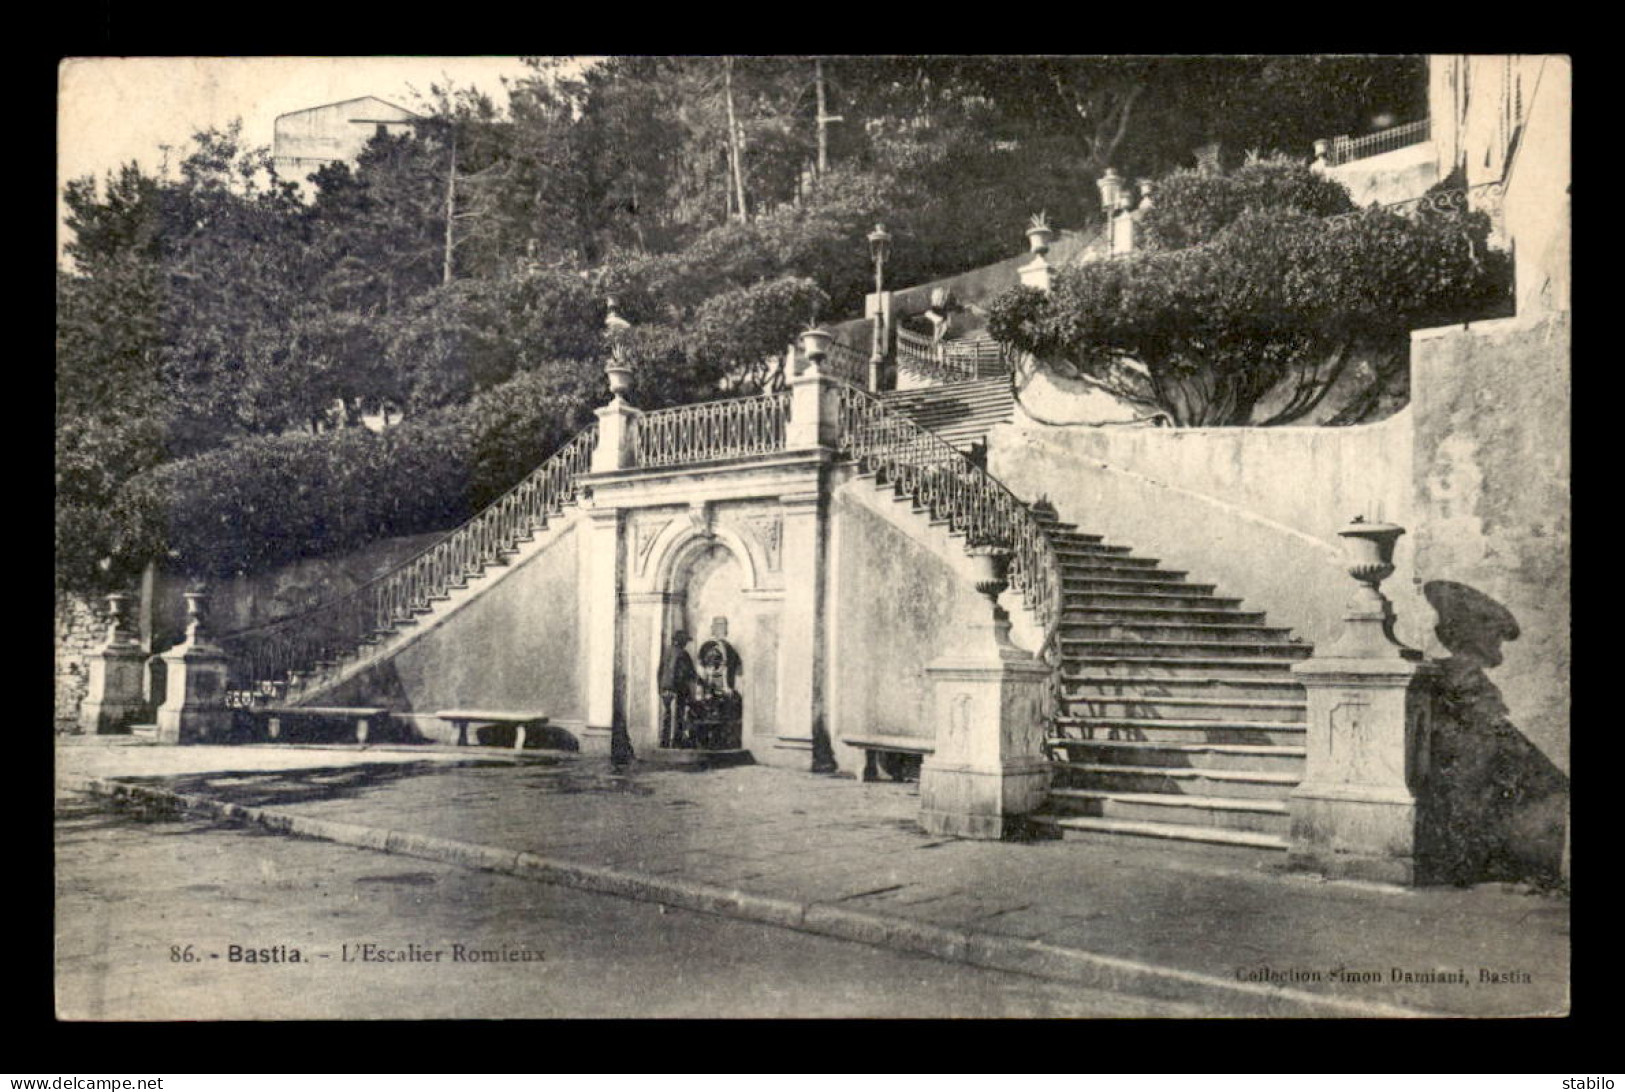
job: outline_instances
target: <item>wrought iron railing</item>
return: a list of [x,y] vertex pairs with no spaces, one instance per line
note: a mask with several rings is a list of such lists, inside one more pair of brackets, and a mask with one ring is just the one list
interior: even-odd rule
[[1337,136],[1330,140],[1326,158],[1328,166],[1337,166],[1359,159],[1372,157],[1405,147],[1426,142],[1430,137],[1430,119],[1425,118],[1417,121],[1399,125],[1360,137]]
[[897,366],[922,377],[944,382],[956,382],[1004,375],[1009,370],[1009,349],[987,334],[959,340],[936,342],[925,336],[900,328],[897,332]]
[[853,348],[839,341],[833,341],[830,345],[822,369],[827,374],[838,376],[860,386],[867,386],[870,366],[870,354]]
[[347,594],[302,613],[222,637],[218,641],[228,656],[228,689],[239,703],[279,695],[295,674],[312,672],[348,656],[403,622],[431,609],[433,603],[512,552],[521,542],[547,525],[548,518],[579,498],[579,477],[589,470],[597,436],[596,424],[585,429],[512,489],[448,535],[400,565]]
[[[1502,226],[1502,200],[1504,196],[1504,183],[1492,181],[1463,189],[1453,189],[1428,193],[1416,198],[1379,206],[1381,211],[1412,218],[1430,212],[1451,212],[1482,211],[1488,215],[1494,231],[1499,232]],[[1358,210],[1327,217],[1327,223],[1335,227],[1344,226],[1362,215],[1367,210]]]
[[838,450],[858,463],[860,470],[874,472],[930,513],[931,518],[946,520],[951,530],[965,533],[967,544],[999,546],[1011,551],[1008,579],[1045,631],[1045,655],[1052,653],[1060,619],[1061,583],[1059,559],[1047,531],[1028,506],[962,452],[865,391],[844,385],[838,393]]
[[790,411],[790,392],[784,391],[750,397],[679,406],[643,414],[632,426],[633,466],[647,468],[676,465],[783,450]]
[[898,366],[922,377],[942,382],[954,382],[975,378],[975,372],[961,361],[950,359],[942,344],[900,327],[896,334],[896,358]]

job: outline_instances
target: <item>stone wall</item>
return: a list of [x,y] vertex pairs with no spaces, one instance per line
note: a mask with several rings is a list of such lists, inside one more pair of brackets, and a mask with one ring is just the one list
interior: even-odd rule
[[[833,501],[832,576],[829,593],[831,666],[830,694],[831,734],[835,739],[874,734],[931,739],[934,733],[925,665],[960,648],[967,623],[989,617],[987,601],[974,591],[961,539],[953,539],[874,487],[872,480],[859,478],[840,488]],[[1017,643],[1032,649],[1037,635],[1026,625],[1014,634]],[[857,758],[851,748],[837,747],[837,758],[843,768],[853,768]],[[1020,596],[1007,592],[1005,606],[1016,608]],[[1018,622],[1028,623],[1024,612],[1016,611]]]
[[[1025,421],[997,427],[990,436],[990,469],[1024,499],[1047,495],[1056,505],[1062,519],[1191,573],[1192,582],[1217,582],[1220,595],[1242,596],[1248,608],[1269,610],[1271,624],[1286,625],[1313,643],[1337,634],[1352,585],[1344,572],[1338,530],[1356,515],[1407,523],[1410,488],[1410,416],[1408,410],[1380,423],[1342,428],[1243,428],[1051,427]],[[1402,640],[1425,624],[1403,591],[1396,597]],[[1397,558],[1401,573],[1407,572],[1410,544],[1402,538]]]
[[[346,554],[306,559],[262,573],[211,582],[210,629],[216,635],[235,632],[309,610],[345,594],[390,571],[445,536],[446,532],[434,532],[383,539]],[[160,573],[154,582],[149,627],[151,648],[160,652],[183,640],[186,616],[183,594],[191,584],[190,578],[181,573]]]
[[1378,155],[1358,159],[1330,168],[1323,168],[1325,175],[1345,185],[1356,205],[1363,208],[1374,203],[1384,205],[1409,200],[1420,196],[1443,177],[1435,144],[1429,141],[1403,147]]
[[1552,877],[1561,868],[1568,789],[1570,713],[1570,326],[1566,311],[1418,332],[1413,335],[1415,440],[1414,563],[1416,580],[1434,614],[1423,647],[1444,673],[1434,752],[1435,783],[1446,789],[1442,827],[1453,835],[1444,852],[1458,872],[1470,878]]
[[322,704],[387,706],[426,738],[450,739],[449,729],[432,714],[449,708],[544,711],[555,725],[576,735],[584,724],[584,654],[578,592],[578,528],[574,523],[457,611],[427,617],[428,630],[392,656],[322,696]]
[[110,622],[105,600],[91,600],[78,596],[58,593],[55,600],[55,720],[57,732],[76,731],[79,708],[88,687],[88,656],[105,643]]
[[[1544,57],[1525,79],[1532,87],[1527,120],[1508,171],[1503,209],[1506,232],[1513,241],[1516,270],[1517,313],[1568,310],[1571,277],[1570,234],[1571,61],[1564,56]],[[1521,59],[1520,66],[1529,69],[1529,59]]]

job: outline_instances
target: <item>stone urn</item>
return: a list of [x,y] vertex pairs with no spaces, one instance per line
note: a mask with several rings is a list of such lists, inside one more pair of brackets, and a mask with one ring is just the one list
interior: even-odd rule
[[811,367],[816,370],[821,367],[833,342],[833,335],[821,328],[811,328],[801,333],[800,338],[803,353],[807,358]]
[[1379,585],[1394,572],[1393,555],[1398,538],[1406,532],[1404,528],[1395,524],[1366,522],[1362,516],[1356,518],[1337,534],[1345,540],[1345,549],[1348,556],[1347,570],[1353,578],[1380,597]]
[[125,645],[134,643],[135,639],[129,629],[129,609],[133,599],[131,595],[120,593],[106,595],[109,617],[109,626],[107,634],[107,643],[111,646]]
[[634,369],[624,359],[618,346],[604,369],[614,400],[621,401],[633,388]]
[[1026,231],[1031,252],[1040,255],[1046,255],[1056,236],[1055,231],[1048,224],[1046,219],[1041,215],[1032,218]]
[[1406,659],[1419,659],[1422,654],[1405,646],[1395,638],[1393,607],[1379,586],[1396,570],[1393,561],[1396,542],[1406,531],[1400,525],[1369,521],[1357,516],[1351,523],[1337,533],[1345,542],[1346,570],[1358,585],[1349,601],[1344,630],[1335,643],[1325,650],[1326,655],[1357,658],[1385,658],[1397,656]]
[[999,597],[1008,587],[1008,570],[1012,552],[1004,547],[992,544],[980,544],[968,548],[966,552],[971,559],[974,570],[973,585],[979,593],[987,597],[997,610]]

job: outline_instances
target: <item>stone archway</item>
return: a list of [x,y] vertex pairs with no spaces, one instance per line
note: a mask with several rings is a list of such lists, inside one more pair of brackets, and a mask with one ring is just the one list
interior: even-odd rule
[[685,736],[679,745],[701,750],[731,751],[743,749],[744,710],[749,700],[750,680],[745,665],[750,656],[751,638],[741,633],[746,604],[744,570],[729,548],[717,541],[695,552],[685,568],[686,578],[673,592],[669,626],[680,627],[693,638],[692,656],[698,675],[697,696],[687,703]]
[[[757,582],[762,573],[749,544],[732,528],[699,528],[676,519],[653,533],[656,540],[643,555],[647,565],[635,574],[645,589],[629,595],[634,665],[628,681],[632,694],[630,728],[639,751],[664,753],[677,750],[746,751],[753,725],[771,726],[778,627],[761,625],[764,608],[776,614],[777,600],[763,602]],[[673,720],[679,692],[687,715],[681,729]],[[720,637],[711,665],[702,662],[702,653]],[[679,647],[672,640],[680,631],[689,638]],[[674,662],[687,656],[686,666]]]

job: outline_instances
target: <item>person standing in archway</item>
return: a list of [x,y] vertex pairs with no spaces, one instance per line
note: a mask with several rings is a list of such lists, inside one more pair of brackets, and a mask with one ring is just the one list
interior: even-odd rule
[[691,706],[698,696],[699,678],[694,662],[686,647],[691,639],[686,631],[680,629],[673,633],[671,644],[664,649],[659,669],[658,678],[662,699],[662,710],[660,728],[660,747],[665,748],[695,747],[692,730]]

